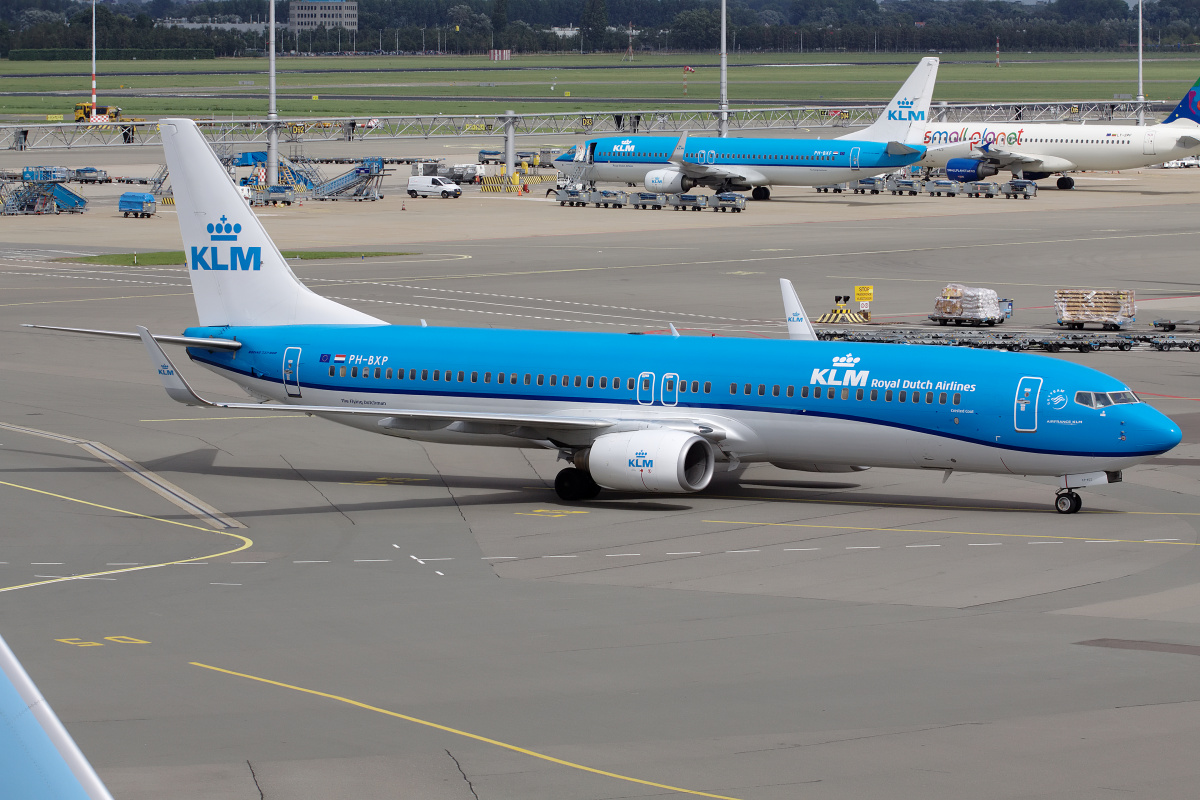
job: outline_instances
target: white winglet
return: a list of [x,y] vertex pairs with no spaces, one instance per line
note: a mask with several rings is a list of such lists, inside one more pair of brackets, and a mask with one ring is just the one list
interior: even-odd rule
[[818,338],[813,327],[804,310],[791,281],[781,278],[780,282],[789,338],[795,340],[810,340],[814,341]]
[[673,323],[669,323],[669,328],[671,333],[673,337],[679,337],[680,335]]
[[688,132],[684,131],[678,141],[676,146],[668,159],[671,163],[682,164],[686,147]]
[[157,371],[161,382],[168,395],[179,403],[192,406],[199,406],[210,405],[196,394],[178,372],[173,363],[149,331],[144,326],[136,326],[139,334]]

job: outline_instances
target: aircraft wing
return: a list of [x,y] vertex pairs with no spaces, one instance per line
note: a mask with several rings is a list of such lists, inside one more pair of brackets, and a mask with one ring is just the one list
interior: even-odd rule
[[723,166],[700,164],[684,161],[688,132],[684,131],[668,160],[688,177],[698,182],[715,180],[737,182],[755,185],[767,183],[765,176],[757,171],[744,166],[731,167]]
[[447,428],[465,433],[506,434],[532,439],[558,438],[553,433],[577,432],[598,433],[607,429],[628,429],[630,422],[639,427],[667,427],[685,429],[706,437],[719,439],[724,437],[724,431],[717,426],[689,418],[640,418],[590,417],[546,414],[519,414],[448,411],[377,407],[353,407],[213,402],[198,395],[177,370],[151,333],[144,326],[137,327],[165,390],[171,398],[184,405],[244,410],[369,417],[378,418],[382,427],[406,430],[425,430]]
[[3,783],[4,796],[26,800],[113,800],[112,796],[4,640],[0,636],[0,773]]
[[1061,172],[1076,169],[1076,165],[1062,158],[1023,153],[998,147],[992,144],[986,144],[979,147],[979,151],[981,159],[1002,169],[1009,169],[1013,167],[1033,171]]

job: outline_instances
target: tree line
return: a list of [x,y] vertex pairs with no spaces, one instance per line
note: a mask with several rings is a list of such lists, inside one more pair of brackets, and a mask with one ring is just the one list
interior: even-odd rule
[[[1123,0],[1053,0],[1035,5],[997,0],[732,0],[727,4],[730,49],[746,51],[975,51],[991,49],[998,36],[1006,50],[1112,50],[1136,44],[1136,11]],[[478,52],[497,46],[524,52],[648,50],[703,51],[719,47],[719,0],[358,0],[359,31],[354,40],[356,50]],[[268,14],[267,0],[151,0],[147,2],[97,6],[97,41],[101,48],[210,48],[220,57],[264,52],[263,34],[210,28],[198,30],[156,26],[156,20],[178,17],[201,23],[262,21]],[[6,0],[0,7],[0,57],[17,48],[90,48],[91,5],[72,0]],[[1179,48],[1200,42],[1200,0],[1156,0],[1145,5],[1146,45]],[[280,49],[321,52],[337,49],[350,50],[351,35],[335,28],[280,38]],[[288,3],[279,2],[276,22],[286,26]],[[578,29],[572,37],[557,36],[550,27]]]

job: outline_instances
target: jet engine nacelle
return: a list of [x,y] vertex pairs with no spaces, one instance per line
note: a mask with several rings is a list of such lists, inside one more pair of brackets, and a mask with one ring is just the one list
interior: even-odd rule
[[604,488],[625,491],[683,493],[700,491],[707,487],[714,473],[715,457],[713,447],[703,437],[683,431],[660,429],[607,434],[597,437],[590,448],[577,456],[576,465],[589,471],[594,481]]
[[651,192],[670,194],[685,192],[696,185],[695,181],[688,177],[678,170],[671,169],[653,170],[646,174],[644,181],[645,188]]
[[969,182],[978,181],[988,177],[996,175],[999,171],[997,167],[979,160],[966,158],[955,158],[947,160],[946,169],[946,174],[949,179],[960,182]]

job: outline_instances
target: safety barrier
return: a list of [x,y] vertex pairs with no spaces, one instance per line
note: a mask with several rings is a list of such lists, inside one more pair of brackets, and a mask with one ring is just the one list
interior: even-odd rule
[[521,193],[525,186],[546,183],[552,183],[557,181],[557,174],[551,174],[525,175],[518,173],[508,176],[486,176],[481,179],[481,191],[499,193]]

